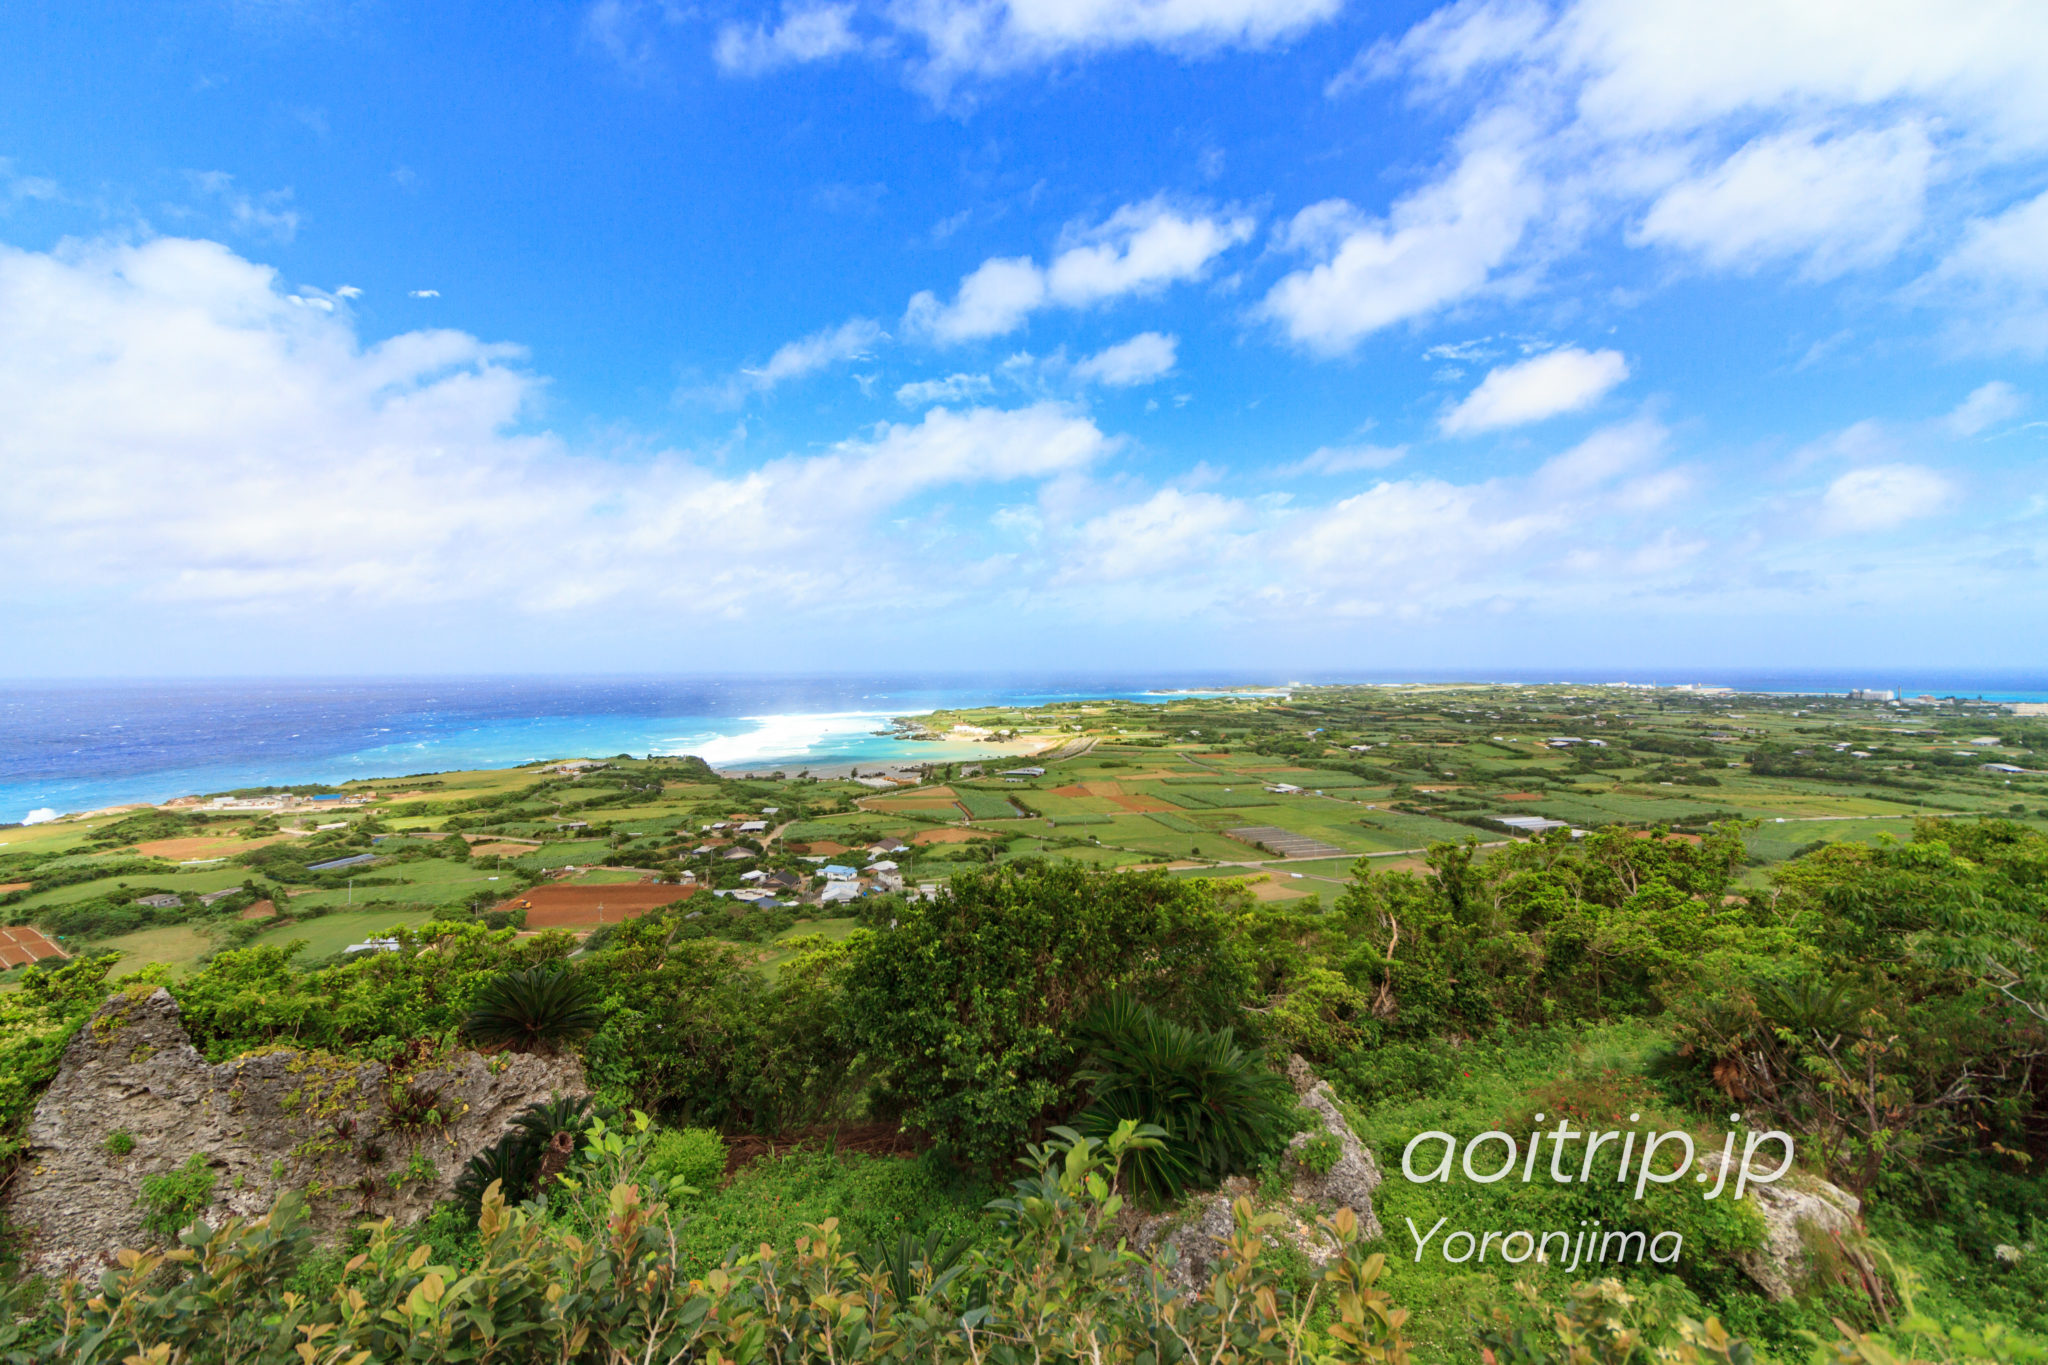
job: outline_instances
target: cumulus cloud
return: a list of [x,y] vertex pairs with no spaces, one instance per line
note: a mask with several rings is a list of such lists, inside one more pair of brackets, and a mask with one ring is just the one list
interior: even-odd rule
[[1446,412],[1439,425],[1446,434],[1467,435],[1534,422],[1588,408],[1629,376],[1626,359],[1613,349],[1593,352],[1567,346],[1517,363],[1494,368],[1467,397]]
[[913,296],[905,313],[905,329],[943,344],[1005,335],[1022,327],[1033,313],[1048,307],[1083,308],[1130,295],[1152,295],[1173,284],[1202,278],[1214,260],[1226,250],[1249,239],[1254,226],[1250,217],[1184,213],[1158,199],[1122,207],[1100,224],[1066,230],[1059,249],[1044,268],[1028,257],[992,258],[962,279],[952,303],[943,303],[929,290]]
[[1074,366],[1074,376],[1080,380],[1115,387],[1130,387],[1154,382],[1172,373],[1177,361],[1178,337],[1156,332],[1143,332],[1084,359]]
[[687,601],[694,610],[734,612],[877,601],[899,582],[888,559],[844,556],[843,545],[907,499],[943,487],[1051,478],[1083,469],[1118,447],[1086,416],[1050,401],[1018,409],[934,410],[915,423],[884,423],[815,453],[784,456],[728,473],[678,452],[617,462],[580,453],[531,423],[540,380],[523,368],[523,352],[450,330],[413,331],[365,346],[344,314],[294,307],[273,272],[212,243],[163,238],[140,245],[82,245],[53,255],[0,248],[0,426],[0,573],[22,590],[91,587],[197,604],[413,603],[490,600],[543,610],[611,600]]
[[1829,484],[1821,500],[1822,526],[1830,533],[1859,533],[1893,529],[1914,519],[1939,513],[1955,493],[1950,482],[1932,470],[1912,464],[1897,463],[1856,469],[1842,475]]
[[714,58],[721,69],[729,74],[756,75],[785,66],[826,61],[860,50],[864,44],[850,26],[855,7],[850,4],[826,4],[794,8],[785,6],[780,24],[726,25],[720,31],[714,47]]
[[1237,500],[1210,493],[1163,489],[1141,502],[1107,511],[1083,523],[1068,544],[1065,562],[1054,581],[1081,583],[1121,582],[1136,577],[1154,578],[1216,555],[1222,547],[1219,539],[1226,530],[1246,517],[1245,509]]
[[[173,632],[223,616],[339,620],[346,610],[430,609],[440,620],[609,607],[639,622],[830,618],[912,600],[922,621],[1005,603],[1044,604],[1061,619],[1276,623],[1442,617],[1477,609],[1687,597],[1695,581],[1837,572],[1816,536],[1894,530],[1957,499],[1945,476],[1914,464],[1868,457],[1814,495],[1809,516],[1763,551],[1740,550],[1741,517],[1723,531],[1651,520],[1691,485],[1669,458],[1670,434],[1645,418],[1604,428],[1526,474],[1482,479],[1368,474],[1331,500],[1181,477],[1160,488],[1114,460],[1123,443],[1074,406],[1050,400],[996,408],[971,375],[916,418],[874,424],[839,441],[766,459],[737,446],[710,452],[581,449],[541,426],[536,399],[545,386],[517,348],[438,328],[364,342],[349,312],[301,307],[274,272],[213,243],[169,239],[0,254],[0,582],[38,601],[60,592],[148,609]],[[1302,472],[1357,475],[1395,463],[1400,451],[1357,446],[1317,450]],[[1002,552],[982,555],[975,539],[999,536]]]
[[[1457,0],[1367,51],[1329,88],[1340,99],[1368,81],[1405,80],[1415,101],[1472,111],[1441,177],[1396,199],[1384,217],[1316,206],[1289,245],[1326,254],[1271,293],[1265,307],[1295,341],[1324,352],[1344,351],[1378,328],[1431,313],[1499,287],[1534,288],[1554,263],[1618,228],[1633,246],[1675,253],[1699,270],[1744,271],[1783,261],[1815,281],[1883,266],[1918,248],[1947,256],[1927,295],[1995,324],[1957,330],[1976,347],[2046,350],[2048,202],[2011,203],[2012,189],[2048,150],[2048,8],[2022,0],[1979,0],[1962,8],[1936,0],[1890,0],[1878,17],[1852,6],[1744,0],[1707,8],[1681,0]],[[1981,216],[1958,236],[1961,205]],[[1513,173],[1468,174],[1511,163]]]
[[1398,199],[1384,219],[1368,219],[1346,201],[1330,201],[1302,210],[1279,235],[1282,246],[1310,254],[1318,263],[1286,275],[1270,289],[1258,312],[1278,324],[1292,341],[1324,355],[1348,351],[1367,335],[1394,324],[1430,316],[1479,292],[1522,239],[1542,203],[1542,189],[1510,131],[1503,126],[1481,130],[1446,176]]

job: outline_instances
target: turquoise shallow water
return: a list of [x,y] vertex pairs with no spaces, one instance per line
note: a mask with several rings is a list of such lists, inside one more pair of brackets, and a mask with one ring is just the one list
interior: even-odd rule
[[1057,676],[1016,679],[873,677],[677,678],[471,678],[307,681],[193,680],[0,686],[0,822],[241,787],[408,775],[581,755],[693,753],[722,768],[930,760],[935,749],[888,735],[889,718],[956,706],[1031,705],[1083,697],[1152,699],[1190,690],[1303,682],[1695,682],[1772,692],[1842,692],[1858,685],[2006,700],[2048,701],[2048,675],[1861,672],[1852,674],[1662,673],[1622,668],[1577,673],[1371,674],[1298,678],[1217,675]]
[[[1154,685],[1187,688],[1220,680],[1070,679],[1012,683],[843,678],[600,680],[469,679],[311,682],[176,682],[62,685],[0,688],[0,822],[242,787],[409,775],[583,755],[694,754],[721,768],[924,761],[939,755],[932,745],[893,738],[890,718],[956,706],[1035,705],[1082,696],[1144,698]],[[945,758],[968,752],[948,744]]]

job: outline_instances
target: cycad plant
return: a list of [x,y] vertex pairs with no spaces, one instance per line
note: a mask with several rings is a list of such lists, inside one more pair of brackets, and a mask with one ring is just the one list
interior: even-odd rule
[[1293,1126],[1295,1098],[1287,1080],[1271,1071],[1261,1051],[1239,1044],[1231,1029],[1205,1030],[1175,1023],[1121,992],[1099,1002],[1083,1020],[1079,1033],[1084,1052],[1083,1083],[1089,1087],[1089,1104],[1072,1125],[1085,1135],[1105,1139],[1125,1119],[1158,1126],[1166,1135],[1160,1145],[1135,1149],[1125,1156],[1124,1172],[1134,1193],[1157,1206],[1177,1200],[1189,1187],[1213,1188],[1229,1175],[1248,1170],[1287,1139]]
[[497,1142],[474,1155],[453,1184],[453,1197],[473,1220],[478,1214],[484,1192],[494,1180],[500,1182],[502,1196],[509,1205],[527,1199],[540,1184],[549,1151],[558,1133],[580,1134],[589,1121],[591,1097],[558,1097],[526,1107],[514,1120],[513,1126]]
[[591,1034],[603,1021],[599,992],[592,982],[567,966],[556,964],[505,973],[485,985],[478,993],[463,1026],[463,1034],[473,1042],[487,1046],[501,1046],[523,1051],[553,1051],[557,1045]]

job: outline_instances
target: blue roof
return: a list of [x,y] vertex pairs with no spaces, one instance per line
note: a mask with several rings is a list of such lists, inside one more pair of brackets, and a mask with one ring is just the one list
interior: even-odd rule
[[827,877],[852,878],[858,875],[856,869],[848,866],[827,864],[822,870]]

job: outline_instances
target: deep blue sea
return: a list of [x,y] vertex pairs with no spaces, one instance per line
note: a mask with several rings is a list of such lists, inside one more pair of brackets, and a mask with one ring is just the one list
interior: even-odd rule
[[2048,674],[1667,672],[1608,668],[1597,672],[1477,671],[1473,673],[1250,676],[1218,673],[1016,678],[870,677],[685,678],[475,678],[309,681],[199,680],[0,684],[0,823],[248,786],[402,776],[584,755],[695,753],[719,768],[920,761],[939,756],[931,746],[888,736],[888,719],[942,708],[999,704],[1025,706],[1081,697],[1151,699],[1203,688],[1349,682],[1617,682],[1703,683],[1767,692],[1841,692],[1858,685],[2006,700],[2048,701]]

